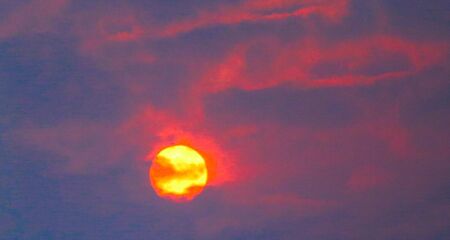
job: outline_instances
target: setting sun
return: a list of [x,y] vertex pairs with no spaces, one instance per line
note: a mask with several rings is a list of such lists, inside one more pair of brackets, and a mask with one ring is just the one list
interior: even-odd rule
[[181,145],[176,145],[162,149],[155,157],[149,170],[150,181],[156,193],[161,197],[170,199],[176,201],[187,201],[191,200],[199,194],[203,189],[207,182],[208,176],[208,172],[204,158],[195,150],[187,146]]

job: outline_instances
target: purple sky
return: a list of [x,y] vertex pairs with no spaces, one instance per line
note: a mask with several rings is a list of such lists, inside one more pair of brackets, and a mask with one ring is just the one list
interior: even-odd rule
[[[0,239],[57,239],[196,239],[321,240],[384,239],[439,240],[450,239],[450,58],[449,2],[444,0],[235,0],[228,1],[142,0],[119,1],[107,0],[0,0]],[[204,191],[192,201],[180,204],[158,197],[149,184],[148,172],[153,154],[165,145],[187,142],[212,158],[211,177]]]

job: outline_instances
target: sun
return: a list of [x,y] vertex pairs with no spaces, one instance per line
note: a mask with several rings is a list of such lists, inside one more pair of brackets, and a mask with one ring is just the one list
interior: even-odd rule
[[158,196],[175,201],[189,201],[191,200],[201,193],[207,182],[208,178],[208,172],[205,160],[197,151],[190,147],[183,145],[174,145],[162,149],[154,158],[149,171],[150,182]]

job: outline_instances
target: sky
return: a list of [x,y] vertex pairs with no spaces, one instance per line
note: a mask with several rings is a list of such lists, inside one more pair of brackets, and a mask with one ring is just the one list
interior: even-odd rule
[[[443,0],[233,0],[226,1],[143,0],[0,0],[0,240],[136,239],[237,240],[323,240],[382,239],[439,240],[450,239],[450,54],[450,2]],[[163,147],[185,142],[199,150],[215,164],[207,167],[210,173],[205,190],[192,201],[180,203],[160,198],[151,187],[148,174],[154,154]]]

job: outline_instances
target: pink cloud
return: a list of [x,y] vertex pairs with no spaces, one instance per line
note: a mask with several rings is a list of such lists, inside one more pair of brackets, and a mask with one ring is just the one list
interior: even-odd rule
[[362,167],[355,170],[352,174],[347,183],[347,187],[352,191],[358,192],[362,192],[370,190],[374,188],[378,188],[383,187],[387,184],[392,180],[392,176],[389,172],[382,168],[375,166],[371,165],[367,165]]
[[52,30],[57,19],[61,18],[63,12],[70,2],[70,0],[33,0],[25,4],[19,6],[8,14],[4,20],[0,22],[0,39],[7,38],[20,34],[38,33],[47,32]]
[[[270,0],[258,1],[253,0],[246,1],[241,4],[233,5],[220,5],[214,9],[203,10],[199,10],[195,17],[171,23],[164,27],[160,34],[162,37],[172,37],[184,33],[190,32],[195,30],[212,26],[225,25],[233,25],[245,22],[253,22],[276,21],[282,20],[293,17],[306,17],[317,14],[326,18],[332,21],[339,21],[342,17],[346,15],[348,4],[348,0],[319,1],[315,0],[298,1],[286,0]],[[294,8],[292,10],[278,12],[284,8]]]
[[[338,21],[347,14],[348,0],[336,0],[325,2],[317,0],[308,0],[296,1],[288,0],[266,1],[255,1],[253,0],[233,5],[221,4],[212,9],[198,9],[197,14],[193,17],[185,19],[176,19],[167,23],[157,24],[149,20],[143,21],[142,12],[138,9],[128,6],[123,6],[120,10],[114,9],[93,12],[87,11],[79,13],[73,18],[78,26],[77,31],[81,40],[81,51],[88,54],[93,51],[110,42],[134,42],[145,39],[158,39],[170,37],[174,37],[181,34],[212,26],[225,25],[232,25],[244,22],[253,22],[282,20],[292,17],[306,17],[310,15],[317,14],[333,21]],[[291,7],[295,10],[289,10],[279,13],[280,9],[286,9]]]
[[[80,86],[90,86],[97,90],[86,94],[94,95],[104,89],[93,85],[113,85],[125,91],[117,96],[112,92],[110,97],[124,97],[124,106],[118,106],[121,116],[114,119],[93,120],[67,119],[51,126],[42,127],[36,124],[23,125],[5,135],[5,141],[12,141],[32,150],[44,151],[52,160],[49,172],[55,174],[94,174],[127,161],[133,166],[117,180],[128,198],[143,204],[154,201],[146,173],[153,156],[163,147],[174,144],[187,144],[196,148],[207,158],[211,176],[207,189],[197,203],[211,202],[225,208],[195,217],[199,237],[211,238],[230,228],[254,230],[278,218],[295,218],[324,216],[346,207],[353,208],[353,203],[370,206],[373,192],[387,193],[375,201],[395,205],[396,197],[413,199],[428,194],[435,180],[433,173],[442,169],[449,152],[445,133],[437,133],[431,123],[409,128],[400,117],[401,103],[424,97],[417,92],[426,92],[431,95],[446,83],[436,84],[432,79],[415,86],[413,76],[446,63],[448,58],[449,44],[443,41],[415,40],[395,34],[381,34],[378,27],[369,35],[342,39],[327,39],[316,24],[317,17],[330,26],[338,25],[349,13],[349,1],[291,0],[251,0],[235,5],[220,4],[210,9],[199,8],[193,16],[162,23],[146,22],[142,12],[131,7],[88,10],[71,15],[81,60],[88,58],[111,78],[93,82],[88,79],[78,86],[76,81],[66,84],[67,95],[83,96],[85,90]],[[243,23],[263,24],[295,18],[306,23],[305,34],[286,40],[281,36],[243,35],[223,45],[225,49],[214,49],[219,53],[210,55],[187,50],[192,46],[176,38],[185,33],[217,26],[233,26]],[[53,27],[52,20],[60,17],[68,1],[33,1],[10,14],[0,26],[0,39],[14,36],[37,26],[32,32],[50,31]],[[283,88],[294,88],[292,97],[287,98],[284,91],[262,96],[265,103],[256,102],[236,111],[245,101],[239,100],[226,105],[223,109],[207,112],[203,109],[209,98],[235,91],[243,95],[251,95],[248,102],[268,90]],[[405,81],[401,91],[396,89],[395,82],[382,90],[370,87],[370,94],[366,94],[367,88],[344,88],[356,86],[368,86],[398,79]],[[392,234],[420,226],[420,220],[413,219],[391,229]],[[172,75],[160,77],[158,68],[168,66],[160,72],[169,73],[180,70],[181,80],[172,81]],[[108,200],[109,190],[102,189],[93,195],[97,201]],[[430,219],[449,209],[438,207],[424,216]],[[339,93],[329,101],[325,95],[313,95],[322,90],[332,90],[325,94]],[[76,192],[63,189],[66,200],[76,199]],[[97,210],[105,215],[112,210],[103,204]],[[290,115],[301,108],[300,104],[310,105],[297,116]],[[166,96],[170,99],[169,104],[157,102]],[[53,3],[48,10],[41,7],[44,2]],[[420,145],[419,139],[426,139],[430,146]],[[166,51],[171,46],[177,49],[166,55]],[[441,228],[446,222],[432,221]],[[0,122],[12,122],[0,115]],[[395,196],[396,189],[401,188],[403,192]],[[167,48],[154,50],[160,44]],[[284,100],[277,104],[276,98]],[[305,100],[297,103],[293,99]]]
[[[247,43],[236,46],[223,60],[205,74],[204,79],[212,92],[235,87],[248,90],[252,90],[272,87],[282,84],[289,84],[303,88],[313,88],[341,86],[370,85],[379,81],[390,80],[410,76],[438,64],[445,58],[449,48],[448,43],[438,42],[420,42],[397,37],[382,35],[376,35],[370,37],[341,41],[324,45],[321,38],[308,38],[299,40],[293,44],[287,45],[275,40],[250,41]],[[248,54],[251,47],[258,45],[274,58],[266,59],[268,67],[259,66],[258,71],[253,71],[249,66]],[[314,72],[315,68],[328,63],[332,63],[338,66],[341,72],[337,72],[322,76],[316,76]],[[388,64],[394,59],[389,59],[388,56],[406,59],[407,68],[389,69]],[[376,63],[387,65],[374,74],[364,73],[368,67],[372,67]],[[378,59],[381,55],[386,59]]]

